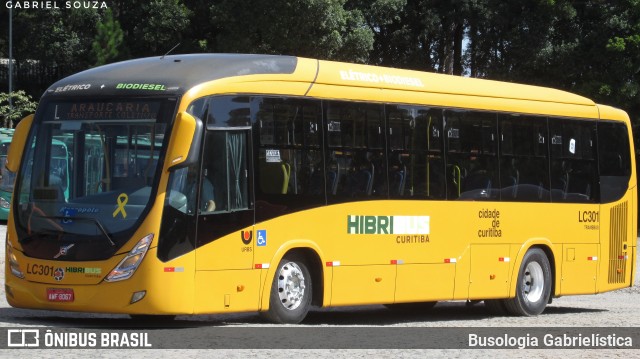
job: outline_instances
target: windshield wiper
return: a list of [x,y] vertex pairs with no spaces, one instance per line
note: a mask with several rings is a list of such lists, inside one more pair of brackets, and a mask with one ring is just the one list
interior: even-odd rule
[[40,216],[38,217],[50,219],[67,220],[72,220],[89,221],[95,223],[96,225],[104,235],[104,236],[113,248],[117,245],[115,243],[104,227],[99,221],[98,219],[94,218],[80,217],[58,216]]

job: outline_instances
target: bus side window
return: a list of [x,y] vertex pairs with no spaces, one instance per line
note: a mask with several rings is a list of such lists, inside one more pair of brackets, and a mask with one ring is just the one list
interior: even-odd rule
[[631,165],[629,137],[627,127],[622,123],[618,123],[606,121],[601,121],[597,123],[598,139],[598,146],[600,177],[600,187],[601,203],[608,203],[613,202],[619,199],[626,193],[631,173]]
[[498,187],[498,170],[496,120],[496,114],[487,112],[448,110],[445,113],[446,124],[445,131],[447,138],[447,154],[448,198],[452,199],[475,200],[491,200],[499,198]]
[[327,137],[328,147],[326,162],[326,189],[329,202],[343,202],[383,197],[387,196],[387,185],[386,162],[384,158],[384,128],[382,106],[378,105],[346,102],[326,101]]
[[[258,196],[286,195],[290,198],[281,198],[275,200],[288,202],[297,200],[291,196],[324,196],[324,189],[323,166],[320,146],[321,142],[320,131],[321,113],[319,102],[314,101],[280,98],[273,98],[253,97],[252,102],[252,108],[259,132],[259,147],[256,167]],[[270,201],[275,199],[271,196]]]
[[386,109],[389,126],[389,140],[390,148],[388,160],[389,166],[389,186],[391,198],[420,199],[446,199],[446,180],[442,147],[444,143],[442,110],[423,107],[405,106],[394,106],[388,105]]
[[595,202],[598,197],[598,189],[596,172],[597,166],[595,159],[595,135],[596,125],[594,121],[579,121],[552,119],[549,124],[551,141],[550,145],[551,151],[550,166],[551,190],[552,202]]
[[446,160],[447,190],[447,199],[455,199],[459,198],[462,192],[462,181],[467,174],[467,170],[465,166],[462,162],[461,145],[460,139],[461,133],[461,121],[462,113],[458,111],[446,111],[444,132],[445,138]]
[[500,200],[507,201],[548,202],[550,198],[549,183],[548,143],[547,122],[545,117],[528,117],[501,115],[499,121],[500,132],[499,137],[501,145],[500,162]]

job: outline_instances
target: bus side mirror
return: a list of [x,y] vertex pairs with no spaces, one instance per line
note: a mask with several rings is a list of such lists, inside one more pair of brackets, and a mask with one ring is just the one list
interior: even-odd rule
[[168,147],[167,154],[168,169],[173,170],[186,167],[198,161],[199,148],[202,136],[202,122],[186,112],[180,112],[176,117]]
[[17,173],[19,166],[27,139],[27,137],[33,121],[34,115],[32,114],[23,118],[18,124],[15,129],[6,159],[5,166],[10,172]]

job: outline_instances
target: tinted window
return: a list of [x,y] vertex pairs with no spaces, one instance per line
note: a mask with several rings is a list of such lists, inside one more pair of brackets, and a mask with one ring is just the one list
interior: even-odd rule
[[387,197],[387,185],[386,162],[384,148],[383,109],[381,105],[358,103],[326,101],[326,129],[328,147],[326,157],[326,191],[329,202],[339,202]]
[[[302,99],[254,97],[251,102],[252,114],[255,120],[258,136],[256,179],[257,195],[262,204],[277,204],[290,210],[324,204],[325,200],[325,190],[324,165],[322,153],[321,112],[320,101],[300,100]],[[273,217],[273,211],[265,210],[262,214]]]
[[631,172],[630,146],[627,128],[624,124],[606,121],[598,122],[598,131],[599,139],[598,144],[599,154],[600,176],[601,203],[614,202],[619,199],[626,193]]
[[550,165],[551,169],[550,176],[551,196],[553,202],[594,202],[598,199],[597,166],[595,155],[596,137],[596,126],[595,121],[583,121],[552,119],[549,124],[551,159]]
[[407,106],[387,106],[386,110],[389,126],[389,180],[391,197],[412,199],[444,199],[446,195],[446,188],[444,168],[442,127],[443,125],[442,110],[436,110],[423,107]]
[[499,192],[497,146],[497,119],[496,114],[470,111],[458,111],[446,110],[445,115],[445,130],[447,149],[447,194],[449,199],[487,200],[499,200]]
[[[525,201],[542,202],[595,202],[602,196],[603,202],[619,198],[626,190],[631,170],[627,129],[622,123],[601,122],[596,133],[596,121],[556,119],[523,115],[500,115],[489,112],[430,108],[417,106],[385,105],[338,101],[316,101],[305,99],[234,96],[195,100],[188,111],[206,119],[208,127],[254,126],[257,196],[266,203],[286,204],[287,211],[322,204],[327,200],[331,203],[389,197],[396,198]],[[603,139],[596,150],[598,131]],[[597,178],[598,164],[601,172],[599,187]]]
[[549,185],[548,139],[546,118],[502,115],[499,120],[501,152],[500,161],[500,199],[506,201],[522,201],[545,202],[550,200]]
[[217,127],[245,127],[250,125],[250,118],[249,97],[245,96],[216,96],[205,98],[197,99],[188,106],[187,112],[194,116],[203,120],[208,128]]

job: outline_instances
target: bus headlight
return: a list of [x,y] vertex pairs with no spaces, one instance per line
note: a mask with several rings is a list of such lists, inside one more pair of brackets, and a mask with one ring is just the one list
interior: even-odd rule
[[149,234],[140,240],[136,245],[109,274],[105,279],[105,281],[112,282],[128,279],[133,275],[144,258],[153,239],[153,234]]
[[6,249],[7,253],[7,257],[9,262],[11,273],[17,277],[23,279],[25,278],[24,274],[20,269],[20,267],[16,256],[14,253],[13,248],[9,240],[6,241],[7,244]]
[[5,199],[6,198],[0,197],[0,207],[1,207],[5,209],[9,209],[10,207],[10,202]]

